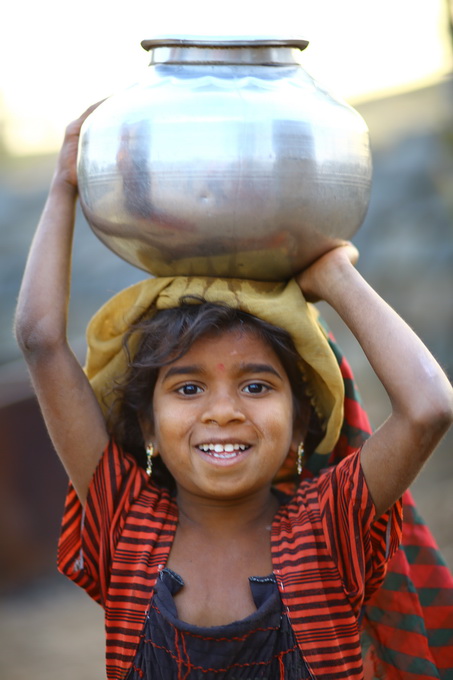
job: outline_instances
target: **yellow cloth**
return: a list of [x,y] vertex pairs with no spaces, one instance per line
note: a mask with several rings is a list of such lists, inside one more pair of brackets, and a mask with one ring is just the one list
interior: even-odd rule
[[301,369],[307,385],[307,392],[317,412],[325,426],[324,438],[317,448],[317,452],[327,454],[332,451],[338,438],[343,421],[344,385],[338,364],[327,340],[326,333],[318,321],[318,312],[314,306],[306,302],[295,280],[287,282],[260,282],[246,280],[180,276],[182,277],[149,278],[122,291],[109,300],[94,316],[87,329],[88,352],[85,370],[100,404],[104,409],[108,407],[109,392],[114,378],[123,374],[126,369],[126,356],[122,344],[124,333],[146,313],[150,317],[155,311],[179,306],[181,297],[189,295],[198,296],[209,302],[218,302],[240,309],[289,332],[301,357]]

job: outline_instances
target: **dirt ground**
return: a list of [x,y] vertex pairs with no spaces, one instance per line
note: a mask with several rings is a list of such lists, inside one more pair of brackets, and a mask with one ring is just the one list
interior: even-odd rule
[[93,680],[105,677],[104,656],[103,610],[75,586],[56,574],[43,582],[34,584],[29,588],[2,599],[0,603],[0,679],[5,680]]

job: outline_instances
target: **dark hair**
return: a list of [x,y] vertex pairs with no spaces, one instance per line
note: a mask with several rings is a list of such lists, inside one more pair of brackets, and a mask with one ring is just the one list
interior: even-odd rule
[[[255,334],[272,348],[286,371],[292,389],[294,420],[307,409],[311,408],[309,431],[305,443],[306,454],[313,450],[322,437],[322,428],[306,394],[300,366],[300,358],[288,332],[247,313],[220,303],[212,303],[194,296],[187,296],[182,299],[179,307],[158,311],[151,317],[144,318],[128,331],[123,343],[128,357],[128,368],[124,375],[116,380],[113,390],[114,399],[108,424],[110,434],[122,448],[135,456],[141,466],[145,467],[145,449],[139,419],[153,420],[152,397],[160,368],[184,356],[198,339],[208,335],[217,335],[236,328]],[[153,463],[153,475],[159,483],[171,486],[171,478],[159,456]],[[130,348],[132,338],[136,338],[138,333],[138,345],[133,355]]]

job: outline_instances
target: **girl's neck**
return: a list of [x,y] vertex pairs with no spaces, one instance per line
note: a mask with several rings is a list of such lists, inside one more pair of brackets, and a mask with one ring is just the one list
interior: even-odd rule
[[278,500],[269,487],[246,497],[228,500],[203,498],[187,494],[184,490],[178,489],[177,500],[179,511],[179,525],[191,529],[215,534],[216,537],[240,534],[255,530],[260,527],[271,526],[274,517],[279,507]]
[[256,610],[248,580],[250,576],[266,576],[272,573],[271,534],[272,520],[278,508],[277,498],[268,489],[266,494],[261,492],[243,499],[226,502],[214,499],[196,498],[180,493],[178,497],[179,521],[167,565],[181,576],[185,584],[175,597],[179,618],[195,625],[208,626],[224,625],[248,616]]

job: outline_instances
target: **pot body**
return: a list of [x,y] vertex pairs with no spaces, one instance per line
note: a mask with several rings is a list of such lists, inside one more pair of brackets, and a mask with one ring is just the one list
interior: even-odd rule
[[80,201],[86,219],[97,236],[122,258],[154,275],[200,275],[275,280],[287,279],[342,240],[351,238],[363,221],[368,205],[371,186],[371,161],[367,126],[358,113],[314,81],[298,62],[305,41],[209,41],[160,39],[142,43],[151,53],[151,64],[143,80],[105,101],[86,120],[81,132],[78,167]]

